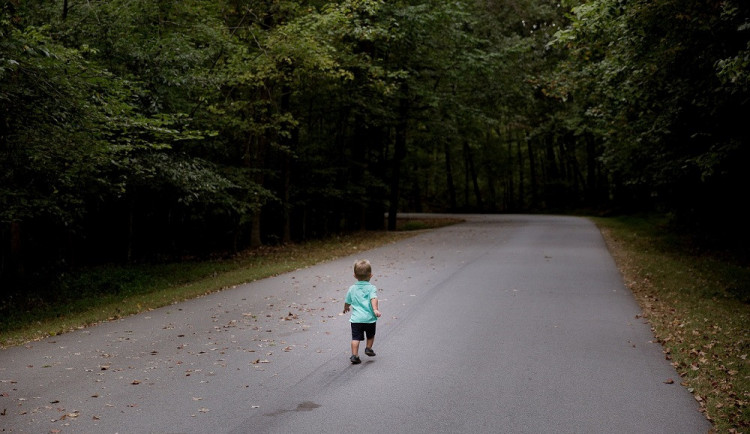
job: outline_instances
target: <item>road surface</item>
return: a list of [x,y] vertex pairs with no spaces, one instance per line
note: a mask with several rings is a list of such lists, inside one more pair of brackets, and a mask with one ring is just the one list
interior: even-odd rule
[[[600,433],[706,433],[710,426],[662,353],[630,292],[626,289],[597,228],[587,219],[572,217],[505,215],[501,216],[465,216],[467,222],[421,234],[405,241],[339,259],[117,321],[0,351],[0,432],[59,433]],[[371,261],[383,316],[379,319],[373,359],[360,354],[363,364],[349,364],[349,317],[341,314],[346,290],[353,281],[352,263],[360,257]]]

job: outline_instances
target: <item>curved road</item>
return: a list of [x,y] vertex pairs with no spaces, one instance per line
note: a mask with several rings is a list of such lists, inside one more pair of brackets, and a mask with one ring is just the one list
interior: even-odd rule
[[[464,216],[465,223],[423,233],[404,241],[344,258],[99,326],[0,351],[0,431],[40,433],[56,432],[117,433],[351,433],[706,433],[711,427],[655,342],[631,293],[626,289],[596,227],[587,219],[571,217],[504,215],[500,216]],[[341,314],[345,292],[352,281],[352,262],[362,256],[371,260],[383,316],[378,323],[374,359],[363,356],[361,365],[349,364],[349,317]]]

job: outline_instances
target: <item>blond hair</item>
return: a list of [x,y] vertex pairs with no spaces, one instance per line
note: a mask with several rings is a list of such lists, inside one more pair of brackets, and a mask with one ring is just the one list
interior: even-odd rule
[[359,260],[354,263],[354,274],[357,279],[361,281],[369,279],[371,277],[372,271],[370,262],[367,260]]

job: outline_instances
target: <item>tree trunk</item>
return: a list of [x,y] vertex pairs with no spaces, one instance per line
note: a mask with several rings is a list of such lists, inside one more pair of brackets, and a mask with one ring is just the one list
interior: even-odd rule
[[529,162],[529,167],[530,187],[531,203],[530,205],[532,209],[537,208],[538,204],[537,192],[537,188],[538,182],[534,154],[532,145],[531,140],[530,141],[527,133],[525,136],[527,145],[527,149]]
[[[245,166],[256,170],[251,176],[253,182],[262,187],[264,181],[263,177],[262,166],[264,152],[263,151],[263,143],[265,139],[259,135],[252,135],[247,140],[245,146],[245,153],[243,158]],[[262,245],[261,232],[261,220],[262,204],[258,204],[258,209],[253,215],[251,221],[250,247],[258,247]],[[256,146],[252,146],[254,142]]]
[[282,210],[283,228],[282,241],[284,244],[291,242],[291,206],[290,201],[291,179],[291,158],[288,154],[284,156],[283,169],[283,177]]
[[482,211],[484,207],[483,206],[483,202],[481,192],[479,187],[478,178],[471,149],[466,141],[464,144],[464,150],[465,156],[467,163],[467,174],[470,176],[476,201],[476,205],[478,210]]
[[262,245],[261,232],[261,211],[258,211],[253,217],[251,225],[251,236],[250,243],[251,247],[258,247]]
[[126,254],[126,262],[131,263],[133,256],[134,247],[135,229],[134,219],[135,209],[135,204],[132,199],[129,204],[127,225],[128,225],[127,231],[128,231],[127,239]]
[[492,152],[492,130],[486,132],[485,137],[485,144],[483,150],[482,167],[487,180],[487,188],[489,197],[487,207],[488,211],[495,211],[497,206],[497,195],[495,187],[496,175],[496,171],[492,164],[493,158],[494,156]]
[[515,210],[515,202],[514,198],[515,193],[514,180],[513,169],[514,165],[513,158],[513,149],[512,145],[511,132],[509,126],[506,130],[506,135],[508,158],[508,166],[510,170],[508,170],[507,179],[507,201],[506,205],[509,210]]
[[548,183],[551,181],[558,181],[560,176],[560,171],[558,167],[556,154],[554,149],[554,145],[551,141],[551,139],[546,139],[546,163],[548,178]]
[[462,147],[463,159],[464,166],[463,199],[463,208],[468,209],[470,205],[469,189],[470,181],[470,171],[468,162],[467,151],[467,146],[465,142]]
[[388,219],[388,230],[392,231],[396,229],[397,217],[400,195],[400,187],[401,163],[406,155],[407,122],[409,111],[409,102],[408,98],[409,92],[408,85],[404,83],[401,87],[401,98],[399,104],[399,118],[396,124],[395,139],[395,147],[392,165],[392,170],[390,188],[390,199]]
[[[291,223],[290,215],[291,211],[290,196],[291,184],[292,158],[291,154],[298,144],[299,136],[299,131],[298,127],[292,126],[291,137],[288,139],[281,139],[287,144],[287,149],[281,151],[284,152],[283,159],[283,182],[281,198],[282,198],[282,212],[283,226],[282,243],[289,243],[291,240]],[[291,89],[287,84],[282,91],[281,104],[281,110],[283,114],[289,112],[291,104],[290,105]]]
[[445,141],[444,146],[444,151],[446,171],[446,179],[449,198],[450,209],[453,211],[457,209],[457,202],[454,179],[453,178],[452,163],[450,149],[450,145],[448,141]]
[[600,198],[599,190],[600,191],[597,173],[597,167],[598,165],[597,160],[598,156],[596,150],[596,146],[593,139],[587,136],[585,139],[586,141],[586,166],[587,174],[585,198],[588,204],[595,204]]
[[[253,170],[251,176],[254,183],[260,187],[264,186],[265,179],[264,172],[266,165],[266,159],[268,144],[268,138],[265,133],[256,131],[250,135],[246,145],[244,160],[247,167]],[[261,224],[263,201],[257,204],[257,210],[252,217],[251,226],[250,247],[258,247],[262,245],[261,228]],[[257,90],[257,97],[259,101],[263,101],[266,107],[271,107],[273,90],[272,86],[267,83]],[[259,123],[266,125],[271,124],[268,113],[257,113]]]
[[20,222],[12,222],[10,225],[10,259],[11,275],[17,277],[23,277],[25,273],[25,266],[23,258],[22,239],[22,227]]
[[517,131],[514,135],[514,139],[516,143],[518,164],[519,173],[518,194],[518,208],[523,209],[525,205],[525,195],[524,176],[525,170],[522,149],[520,133],[521,135],[523,131]]
[[569,169],[568,177],[573,187],[572,187],[575,197],[580,197],[582,192],[586,190],[586,182],[576,155],[576,147],[575,138],[571,137],[568,140],[564,141],[562,145],[564,149],[566,159],[568,163]]
[[395,153],[392,165],[392,170],[390,188],[390,199],[388,219],[388,230],[392,231],[396,229],[397,216],[400,194],[400,177],[401,163],[402,159],[405,154],[405,135],[406,131],[405,122],[400,122],[396,128],[395,148]]

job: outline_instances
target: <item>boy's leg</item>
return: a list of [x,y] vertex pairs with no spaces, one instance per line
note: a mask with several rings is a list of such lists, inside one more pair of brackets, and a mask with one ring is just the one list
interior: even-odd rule
[[372,349],[374,342],[376,327],[375,322],[374,324],[369,325],[367,330],[366,337],[366,343],[365,354],[371,357],[376,355]]
[[351,347],[352,353],[351,359],[353,363],[359,363],[358,353],[360,342],[365,339],[365,333],[364,335],[363,325],[358,323],[351,323],[352,333]]
[[350,358],[351,363],[353,364],[357,364],[361,363],[361,361],[358,355],[359,344],[360,340],[352,340],[351,345],[352,351],[352,355]]

